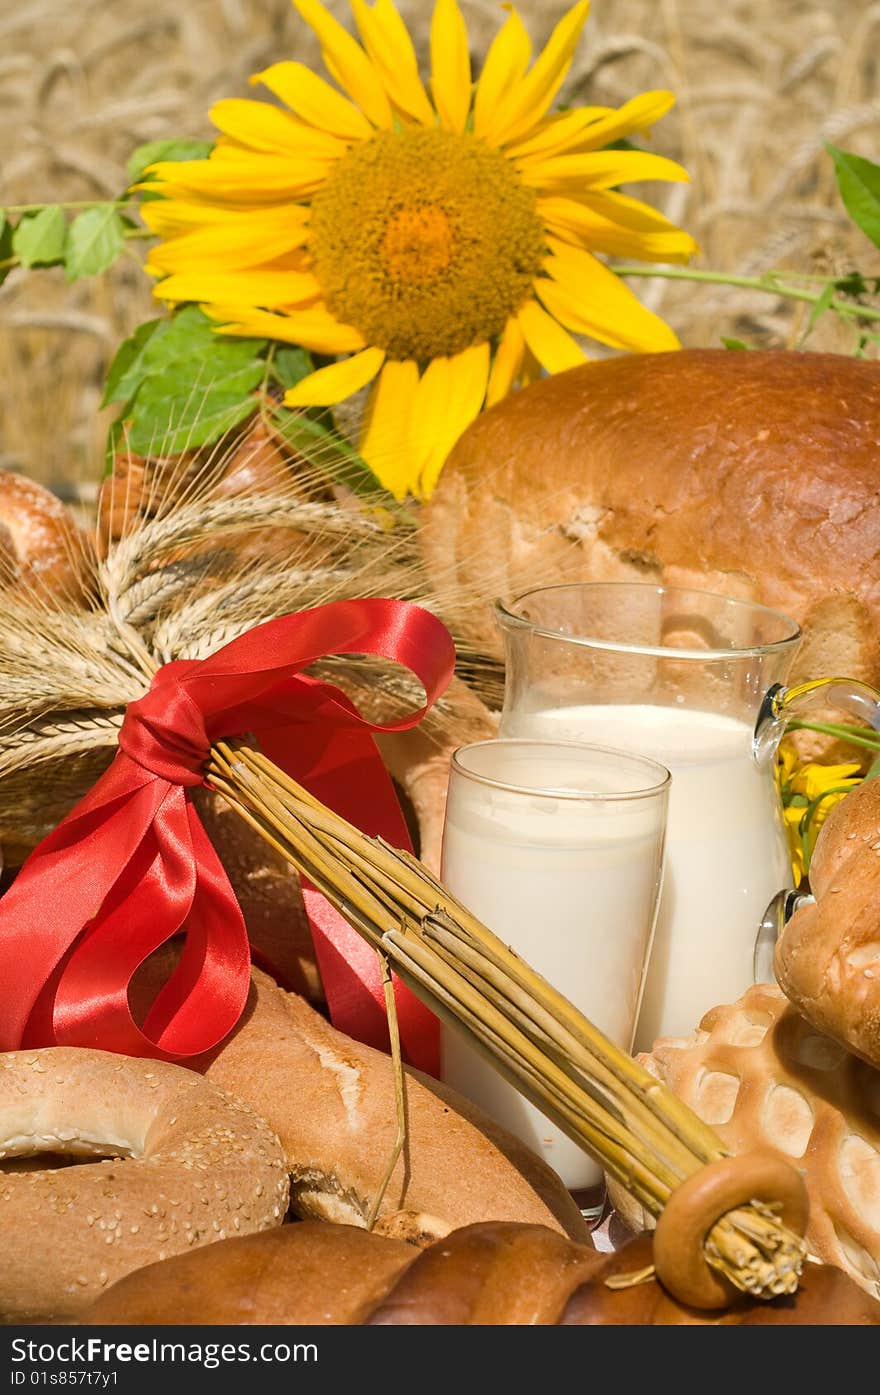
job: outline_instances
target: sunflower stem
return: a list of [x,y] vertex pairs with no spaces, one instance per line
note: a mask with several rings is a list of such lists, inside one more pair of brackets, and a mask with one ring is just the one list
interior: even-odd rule
[[[753,290],[815,305],[819,302],[827,286],[836,284],[838,277],[810,276],[820,288],[815,291],[778,279],[779,273],[771,272],[761,276],[748,276],[718,271],[666,266],[612,265],[612,270],[620,277],[658,277],[663,279],[724,285]],[[828,304],[827,309],[845,318],[853,318],[880,322],[880,307],[848,302],[833,297]],[[800,273],[790,273],[798,278]]]

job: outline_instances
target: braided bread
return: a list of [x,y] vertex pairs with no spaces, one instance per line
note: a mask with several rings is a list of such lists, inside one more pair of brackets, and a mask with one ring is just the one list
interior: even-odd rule
[[880,1069],[880,780],[870,780],[855,788],[832,810],[819,833],[810,866],[810,884],[816,903],[803,903],[782,930],[775,951],[775,974],[785,994],[817,1028]]
[[304,1222],[246,1238],[218,1242],[205,1249],[146,1267],[115,1284],[81,1317],[83,1325],[204,1324],[378,1325],[675,1325],[789,1324],[874,1325],[880,1323],[880,1307],[834,1267],[808,1264],[795,1297],[771,1302],[747,1300],[719,1312],[704,1313],[677,1303],[654,1279],[624,1288],[608,1288],[606,1279],[644,1270],[652,1260],[650,1237],[641,1237],[609,1256],[536,1225],[488,1223],[465,1226],[420,1252],[396,1240],[346,1227]]
[[[812,1027],[774,985],[756,985],[736,1003],[711,1009],[689,1039],[660,1038],[639,1060],[713,1128],[735,1155],[761,1149],[795,1164],[803,1173],[811,1206],[806,1236],[811,1252],[827,1263],[838,1265],[871,1294],[880,1298],[880,1075]],[[638,1206],[612,1181],[608,1187],[616,1209],[635,1230],[651,1223]]]

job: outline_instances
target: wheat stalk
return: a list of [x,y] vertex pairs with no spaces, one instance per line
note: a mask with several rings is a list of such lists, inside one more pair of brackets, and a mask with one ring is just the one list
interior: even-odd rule
[[[373,948],[386,957],[397,973],[441,1018],[466,1031],[472,1041],[515,1086],[596,1159],[653,1214],[658,1216],[675,1187],[705,1164],[730,1153],[713,1131],[634,1059],[612,1044],[566,999],[467,910],[413,856],[363,834],[332,812],[245,742],[217,742],[210,752],[207,780],[260,835],[318,887]],[[762,1298],[795,1292],[805,1255],[804,1241],[779,1222],[768,1206],[752,1204],[731,1210],[713,1225],[705,1241],[706,1260],[737,1288]]]
[[18,771],[34,769],[35,778],[40,778],[34,768],[43,762],[65,759],[88,752],[102,746],[115,746],[124,716],[122,711],[110,713],[82,709],[73,716],[47,717],[34,720],[28,726],[6,735],[0,734],[0,779]]

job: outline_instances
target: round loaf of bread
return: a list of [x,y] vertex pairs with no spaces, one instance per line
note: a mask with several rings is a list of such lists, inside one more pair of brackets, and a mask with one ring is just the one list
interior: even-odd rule
[[[251,996],[241,1023],[212,1056],[199,1063],[211,1081],[246,1102],[269,1123],[284,1145],[290,1177],[291,1210],[299,1216],[365,1227],[384,1179],[398,1135],[392,1058],[337,1031],[300,996],[283,992],[266,975],[254,969]],[[589,1232],[579,1209],[555,1172],[526,1146],[453,1091],[412,1068],[406,1068],[406,1144],[382,1197],[375,1225],[377,1232],[421,1244],[475,1221],[497,1220],[536,1223],[583,1241]]]
[[428,572],[450,601],[443,614],[447,623],[492,654],[501,654],[490,608],[494,597],[509,599],[538,585],[586,580],[651,580],[759,601],[798,620],[805,636],[793,675],[847,674],[877,683],[880,675],[880,364],[844,356],[802,352],[695,349],[666,354],[627,355],[580,366],[528,386],[481,415],[461,436],[423,513],[422,546]]

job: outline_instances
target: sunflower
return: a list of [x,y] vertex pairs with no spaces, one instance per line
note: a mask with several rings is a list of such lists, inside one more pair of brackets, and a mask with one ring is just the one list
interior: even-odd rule
[[687,179],[680,165],[625,141],[663,116],[675,99],[664,90],[642,94],[619,108],[583,107],[547,114],[567,74],[590,4],[581,0],[566,13],[533,63],[528,35],[514,8],[492,41],[477,82],[473,83],[466,28],[455,0],[436,0],[430,31],[431,79],[423,85],[411,39],[391,0],[350,0],[361,44],[316,0],[292,0],[318,38],[332,85],[297,61],[279,62],[253,77],[285,105],[238,99],[221,100],[210,113],[221,134],[208,159],[153,165],[144,218],[160,239],[147,260],[163,301],[199,303],[226,334],[291,342],[329,359],[286,394],[288,407],[331,407],[369,387],[359,449],[383,485],[398,496],[428,497],[456,437],[486,407],[542,373],[562,371],[585,360],[581,337],[624,350],[661,351],[679,347],[673,332],[635,298],[596,253],[667,262],[685,261],[696,248],[692,238],[651,207],[617,190],[628,181]]
[[824,765],[816,762],[800,763],[795,751],[784,742],[778,753],[776,774],[795,882],[798,886],[808,876],[811,857],[821,827],[833,807],[862,782],[862,768],[859,762]]

